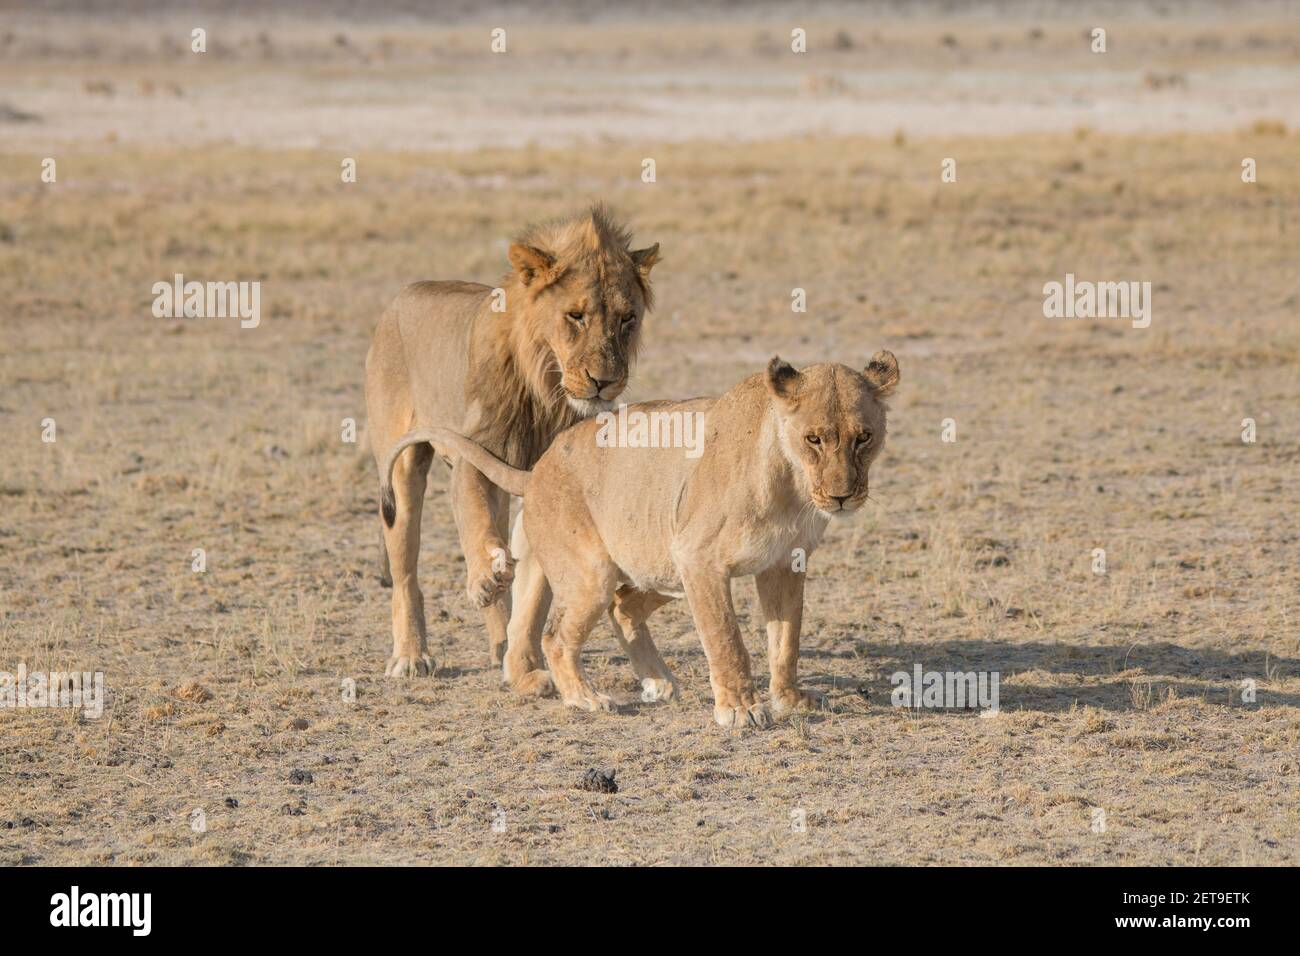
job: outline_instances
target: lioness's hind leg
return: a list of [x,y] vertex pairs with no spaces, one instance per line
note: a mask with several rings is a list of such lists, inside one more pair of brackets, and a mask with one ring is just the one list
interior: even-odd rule
[[581,662],[581,650],[591,630],[610,605],[614,591],[612,569],[608,580],[594,587],[587,585],[564,594],[556,593],[556,605],[546,626],[542,644],[552,677],[565,705],[593,711],[599,710],[612,711],[617,707],[610,697],[595,690],[590,683]]
[[640,680],[642,687],[642,700],[646,702],[669,701],[678,695],[677,681],[652,640],[646,621],[652,612],[673,599],[654,592],[642,592],[625,586],[618,589],[609,616],[617,638],[627,654],[634,674]]
[[551,591],[536,555],[529,543],[523,528],[523,514],[522,509],[515,521],[510,540],[510,549],[516,560],[515,575],[511,593],[512,607],[508,628],[508,647],[503,664],[503,680],[517,693],[547,696],[555,691],[551,676],[545,669],[541,644],[543,629],[551,603]]

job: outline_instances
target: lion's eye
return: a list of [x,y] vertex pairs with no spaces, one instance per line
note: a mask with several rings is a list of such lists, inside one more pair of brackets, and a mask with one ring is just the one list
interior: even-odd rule
[[859,450],[869,447],[874,436],[870,433],[864,433],[856,438],[856,445]]
[[570,311],[565,315],[568,319],[580,325],[583,324],[584,318],[584,313],[580,311]]
[[820,438],[815,434],[809,433],[811,434],[806,435],[806,440],[810,445],[817,446],[821,444]]
[[629,312],[622,317],[621,326],[624,330],[630,330],[635,326],[637,319],[635,312]]

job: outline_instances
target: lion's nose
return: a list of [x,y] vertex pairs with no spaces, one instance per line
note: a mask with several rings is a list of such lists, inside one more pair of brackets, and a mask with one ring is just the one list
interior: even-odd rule
[[831,497],[840,507],[842,509],[845,502],[851,497],[850,495],[836,496],[832,495]]
[[595,388],[597,395],[606,387],[615,383],[616,379],[606,380],[599,380],[592,376],[588,370],[587,377]]

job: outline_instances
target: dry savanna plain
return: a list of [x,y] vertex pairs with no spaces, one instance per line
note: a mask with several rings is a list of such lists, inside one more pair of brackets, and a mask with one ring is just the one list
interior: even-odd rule
[[[1299,20],[1165,21],[1154,15],[1112,27],[1110,60],[1088,52],[1086,22],[937,19],[824,21],[805,61],[790,62],[787,19],[670,28],[623,21],[511,29],[518,59],[488,57],[488,24],[235,22],[201,62],[187,58],[187,20],[14,17],[0,47],[0,669],[103,671],[108,701],[98,720],[61,709],[0,709],[0,864],[1300,864],[1300,254]],[[624,702],[617,713],[584,714],[504,690],[465,587],[442,471],[435,469],[425,508],[421,571],[437,674],[389,680],[390,593],[378,584],[377,475],[366,444],[363,361],[374,320],[404,283],[432,277],[498,282],[509,237],[526,222],[573,211],[604,199],[663,255],[630,399],[714,394],[781,357],[863,365],[878,348],[892,349],[903,372],[867,509],[833,526],[809,565],[800,672],[830,708],[741,734],[713,725],[705,658],[682,601],[657,612],[650,627],[683,686],[679,701],[647,704],[607,626],[587,646],[593,682]],[[892,707],[890,674],[915,667],[1000,674],[999,715]],[[152,285],[177,273],[202,281],[261,281],[261,321],[154,317]],[[1151,282],[1151,320],[1045,318],[1043,285],[1065,278]],[[765,688],[767,651],[752,580],[734,586],[740,619]],[[967,100],[990,117],[979,129],[941,121]],[[616,794],[579,789],[590,768],[616,771]],[[775,119],[732,136],[721,118],[748,115]],[[342,158],[357,159],[357,182],[341,182]],[[41,182],[43,158],[57,159],[57,182]],[[916,107],[890,111],[883,89]]]

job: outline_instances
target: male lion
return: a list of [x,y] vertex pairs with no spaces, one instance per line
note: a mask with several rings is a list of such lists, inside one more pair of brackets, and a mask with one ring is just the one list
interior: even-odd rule
[[[749,377],[719,398],[634,406],[628,411],[702,413],[705,439],[702,454],[694,461],[675,448],[613,447],[597,440],[598,422],[583,422],[560,434],[529,474],[508,466],[466,439],[443,430],[417,428],[402,438],[388,456],[391,463],[410,446],[428,443],[453,448],[498,486],[525,498],[523,528],[554,594],[554,608],[542,643],[551,673],[566,705],[592,710],[613,708],[610,698],[591,687],[580,664],[581,645],[611,602],[632,627],[641,628],[652,611],[675,597],[686,596],[708,659],[716,722],[726,727],[768,724],[769,712],[756,693],[750,662],[733,610],[730,579],[754,574],[767,627],[772,707],[777,712],[821,705],[821,695],[797,687],[796,672],[803,599],[803,573],[795,568],[795,548],[808,555],[818,544],[830,518],[851,516],[868,496],[868,473],[886,438],[886,398],[900,381],[895,355],[880,350],[861,373],[840,364],[818,364],[799,371],[774,356],[765,373]],[[387,496],[387,470],[380,471]]]
[[[378,465],[385,466],[388,449],[413,426],[442,426],[458,430],[513,467],[530,468],[560,430],[607,407],[624,390],[637,347],[642,317],[651,304],[650,271],[658,258],[658,245],[631,251],[628,232],[599,205],[579,217],[531,227],[508,249],[513,271],[503,280],[504,304],[490,286],[460,281],[424,281],[408,286],[385,310],[374,333],[366,362],[366,394],[370,441]],[[382,504],[381,578],[393,587],[393,651],[385,672],[392,677],[433,674],[417,568],[422,501],[432,454],[421,447],[402,457],[382,478],[393,489]],[[467,569],[468,597],[484,610],[493,662],[500,663],[505,652],[513,562],[506,547],[509,499],[469,462],[438,449],[450,471],[451,502]],[[540,654],[523,647],[524,669],[535,667]]]

